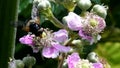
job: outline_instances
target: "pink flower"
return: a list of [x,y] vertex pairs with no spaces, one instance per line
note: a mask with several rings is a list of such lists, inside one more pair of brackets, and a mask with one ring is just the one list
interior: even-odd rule
[[60,30],[51,34],[50,33],[50,37],[49,34],[47,34],[49,38],[47,38],[47,35],[46,37],[47,39],[45,41],[43,39],[42,43],[44,42],[46,43],[45,47],[44,45],[43,43],[44,49],[43,47],[42,54],[43,56],[47,58],[56,58],[59,54],[61,52],[68,53],[66,52],[70,51],[70,47],[63,46],[61,43],[64,43],[68,38],[68,34],[66,30],[64,29],[60,29]]
[[99,63],[93,63],[93,67],[96,68],[103,68],[103,64],[98,62]]
[[[47,29],[44,29],[45,36],[43,37],[29,35],[29,34],[19,39],[21,40],[19,40],[22,44],[26,44],[30,46],[32,47],[30,48],[32,48],[34,53],[40,52],[39,51],[41,48],[42,50],[42,55],[47,58],[55,58],[60,55],[58,54],[61,52],[68,53],[66,52],[70,51],[70,47],[65,47],[67,46],[62,45],[67,39],[68,41],[68,34],[66,30],[64,29],[62,29],[58,31],[53,33]],[[33,45],[35,46],[32,46]]]
[[36,46],[31,46],[32,50],[33,48],[33,53],[38,53],[41,48]]
[[100,41],[101,36],[98,34],[101,33],[103,31],[106,26],[105,20],[99,16],[93,13],[86,13],[86,16],[85,17],[81,17],[78,15],[72,12],[71,12],[67,15],[69,16],[64,17],[63,20],[64,23],[67,23],[67,25],[70,29],[75,31],[79,31],[79,33],[78,33],[81,38],[90,42],[90,44],[96,43],[99,39]]
[[83,30],[82,28],[80,31],[79,29],[79,34],[81,38],[82,36],[82,39],[86,39],[90,41],[91,39],[92,41],[92,36],[84,31]]
[[34,36],[29,34],[25,36],[24,36],[19,39],[20,43],[29,45],[31,45],[29,46],[34,45],[33,38]]
[[66,47],[62,45],[61,45],[58,43],[52,43],[52,46],[44,47],[42,51],[42,55],[47,58],[56,58],[59,54],[60,52],[64,52],[65,53],[69,51],[70,49],[70,47]]
[[59,54],[59,52],[56,48],[52,47],[44,47],[42,51],[42,55],[47,58],[56,58]]
[[65,42],[68,38],[68,32],[64,29],[62,29],[56,32],[54,32],[54,40],[60,42],[60,43]]
[[79,30],[82,26],[81,20],[82,21],[81,17],[76,14],[73,12],[69,12],[68,16],[67,16],[63,18],[63,22],[67,23],[67,25],[71,30],[75,30],[75,31]]
[[98,62],[97,63],[93,63],[89,62],[90,61],[86,59],[82,59],[80,58],[78,53],[73,53],[70,55],[68,55],[67,60],[68,68],[103,68],[103,67],[102,63]]
[[83,39],[87,40],[91,43],[89,44],[93,44],[93,43],[98,41],[99,39],[100,41],[101,36],[98,34],[101,33],[103,31],[106,26],[106,24],[103,18],[99,17],[99,16],[92,13],[88,13],[84,19],[83,27],[79,30],[79,36]]
[[81,60],[78,53],[73,53],[67,57],[68,68],[75,68],[75,65]]

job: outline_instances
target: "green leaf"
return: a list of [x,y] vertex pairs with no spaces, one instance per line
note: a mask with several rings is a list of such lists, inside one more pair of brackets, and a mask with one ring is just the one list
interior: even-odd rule
[[18,43],[17,44],[15,48],[15,51],[16,53],[20,51],[24,48],[26,47],[22,44]]
[[105,43],[101,43],[99,44],[97,49],[95,50],[99,55],[100,56],[101,56],[107,59],[108,63],[109,62],[111,66],[111,68],[117,68],[116,65],[120,67],[120,61],[119,63],[120,56],[119,52],[120,54],[120,49],[119,51],[120,47],[120,42],[107,42]]
[[94,3],[97,4],[101,4],[101,0],[90,0]]
[[19,10],[18,13],[21,13],[23,10],[27,8],[29,4],[32,4],[32,0],[20,0]]

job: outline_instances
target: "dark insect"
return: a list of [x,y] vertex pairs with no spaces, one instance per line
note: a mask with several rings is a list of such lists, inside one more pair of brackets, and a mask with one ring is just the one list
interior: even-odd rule
[[22,29],[28,32],[31,32],[37,36],[41,36],[42,32],[43,32],[43,28],[41,28],[40,23],[39,12],[36,4],[33,4],[31,15],[31,17],[32,19],[28,21],[28,22],[24,28]]
[[37,35],[35,36],[40,36],[41,38],[41,34],[42,34],[44,29],[42,27],[41,29],[40,22],[39,13],[37,8],[36,5],[33,4],[31,15],[31,18],[25,22],[21,21],[15,22],[10,22],[10,26],[11,25],[20,29],[23,28],[21,29],[27,32],[32,32],[30,33]]
[[29,20],[25,27],[23,27],[23,31],[24,30],[28,32],[31,32],[37,36],[40,36],[42,34],[43,30],[40,25],[40,23],[39,25],[40,21],[39,18],[37,18],[33,20]]

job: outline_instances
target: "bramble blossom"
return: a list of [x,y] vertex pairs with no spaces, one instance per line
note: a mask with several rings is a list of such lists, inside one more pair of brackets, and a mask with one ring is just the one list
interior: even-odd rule
[[61,42],[65,42],[68,38],[68,32],[66,30],[62,29],[58,31],[53,33],[54,35],[54,40],[55,40],[61,43]]
[[89,62],[90,61],[86,59],[82,59],[80,58],[78,53],[73,53],[70,55],[68,55],[67,60],[68,68],[103,68],[103,67],[102,63],[98,62],[97,63],[93,63]]
[[76,14],[73,12],[69,12],[68,16],[63,17],[63,22],[68,24],[66,25],[72,30],[76,31],[80,30],[81,26],[82,28],[82,23],[81,23],[82,21],[81,17]]
[[78,33],[81,38],[89,41],[91,45],[92,44],[95,42],[97,42],[97,40],[100,40],[101,36],[98,34],[101,33],[103,31],[106,26],[106,24],[104,20],[104,19],[97,15],[93,13],[86,13],[86,16],[85,17],[81,17],[73,12],[70,12],[67,17],[66,15],[63,19],[63,22],[66,23],[67,23],[67,25],[71,30],[76,31],[80,31]]
[[42,37],[36,36],[35,37],[31,39],[32,38],[28,39],[29,36],[28,35],[26,40],[26,36],[24,40],[26,42],[23,43],[23,41],[22,42],[20,37],[20,42],[22,43],[24,44],[28,44],[29,42],[29,44],[33,42],[34,42],[34,46],[30,46],[33,48],[33,52],[38,53],[36,52],[40,52],[39,51],[42,47],[42,55],[47,58],[56,58],[59,54],[61,52],[67,53],[70,49],[70,47],[63,46],[62,43],[64,43],[68,38],[68,34],[66,30],[62,29],[58,31],[53,33],[49,30],[48,29],[44,29],[43,34],[42,32]]
[[84,19],[83,26],[83,28],[79,30],[79,36],[83,38],[81,39],[85,39],[89,41],[91,45],[92,44],[95,42],[97,42],[97,40],[100,40],[101,36],[98,34],[101,33],[103,31],[106,26],[106,24],[104,20],[104,19],[99,16],[92,13],[87,13]]
[[70,49],[70,47],[66,47],[62,45],[61,45],[58,43],[50,43],[53,45],[49,47],[44,47],[42,51],[42,55],[47,58],[55,58],[60,55],[58,54],[61,52],[67,53],[65,52],[68,52]]
[[30,46],[34,45],[34,43],[33,39],[34,35],[33,35],[27,34],[29,35],[26,35],[22,37],[19,39],[20,43],[29,45]]
[[68,68],[75,68],[76,64],[80,61],[81,61],[80,57],[79,57],[78,53],[74,53],[70,55],[69,54],[67,58]]
[[[68,34],[66,30],[62,29],[58,31],[53,33],[47,32],[49,34],[45,35],[47,36],[41,39],[42,40],[41,44],[43,41],[43,44],[42,44],[44,47],[42,51],[42,55],[45,57],[50,58],[56,58],[59,54],[61,52],[65,52],[65,53],[69,51],[70,49],[70,47],[66,47],[61,44],[59,44],[65,42],[68,38]],[[45,42],[45,46],[44,44]]]
[[103,68],[103,67],[102,63],[98,62],[99,63],[93,63],[94,68]]

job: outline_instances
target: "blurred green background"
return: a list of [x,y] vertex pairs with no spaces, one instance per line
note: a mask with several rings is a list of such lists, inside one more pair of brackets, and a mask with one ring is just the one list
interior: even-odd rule
[[[111,68],[120,68],[120,60],[119,62],[120,56],[120,26],[120,4],[119,0],[91,0],[93,4],[101,4],[108,5],[109,9],[108,10],[108,14],[106,18],[106,22],[107,26],[103,33],[102,34],[102,38],[96,45],[95,43],[96,47],[94,49],[90,49],[96,51],[100,57],[104,58],[111,66]],[[37,62],[35,66],[33,67],[36,68],[56,68],[57,66],[57,60],[53,59],[46,59],[42,57],[40,52],[35,54],[36,53],[33,53],[31,48],[22,44],[20,44],[19,39],[21,37],[26,34],[27,34],[26,32],[21,29],[22,28],[18,26],[17,33],[16,45],[15,56],[16,59],[21,59],[27,55],[28,54],[32,55],[33,56],[37,59]],[[29,19],[31,17],[32,1],[33,0],[20,0],[19,9],[18,14],[19,12],[18,20],[21,21],[17,23],[19,24],[25,23],[25,21]],[[55,16],[61,21],[62,17],[66,15],[67,15],[67,11],[64,7],[60,5],[55,5],[53,2],[52,4],[52,10]],[[56,30],[59,28],[53,27],[54,25],[45,20],[43,16],[41,14],[41,19],[42,27],[48,27],[52,29],[52,30]],[[81,11],[77,6],[74,12],[78,13],[78,15]]]

